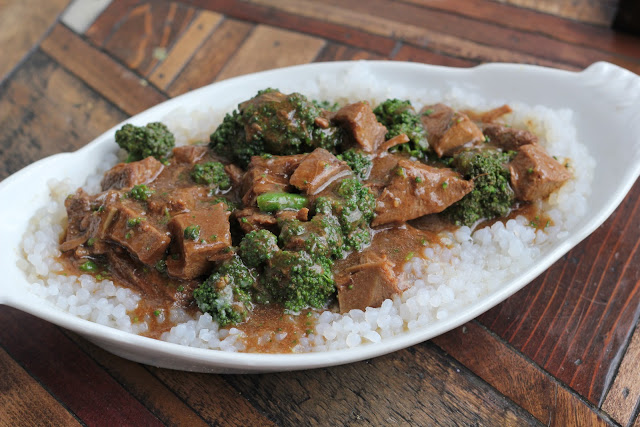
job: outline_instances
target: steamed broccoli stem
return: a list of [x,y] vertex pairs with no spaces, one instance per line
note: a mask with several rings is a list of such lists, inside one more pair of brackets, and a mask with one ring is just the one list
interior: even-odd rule
[[231,182],[229,177],[225,171],[222,163],[213,161],[199,164],[196,164],[192,169],[190,175],[194,182],[204,185],[213,185],[217,187],[221,190],[225,190],[231,188]]
[[389,139],[402,134],[406,134],[410,141],[407,143],[397,146],[396,150],[406,152],[416,157],[420,157],[421,153],[426,152],[428,148],[427,134],[419,116],[411,105],[410,101],[394,99],[388,99],[373,110],[379,122],[386,126],[388,131],[385,138]]
[[263,229],[252,231],[245,235],[240,243],[240,256],[247,266],[252,268],[256,268],[270,260],[275,252],[279,250],[277,243],[277,237],[269,231]]
[[236,255],[226,261],[204,282],[192,293],[200,310],[204,313],[209,313],[221,328],[229,324],[243,322],[254,307],[251,301],[251,291],[256,282],[255,278],[251,270]]
[[370,157],[363,152],[354,149],[350,149],[337,156],[339,160],[344,160],[352,170],[357,177],[362,180],[366,180],[369,176],[372,166],[372,161]]
[[453,167],[467,179],[472,179],[474,183],[474,189],[462,199],[443,211],[444,215],[449,217],[456,225],[465,225],[470,226],[482,219],[490,219],[508,215],[515,200],[514,193],[509,183],[510,177],[509,170],[504,166],[513,158],[513,153],[494,150],[469,150],[457,154],[453,159]]
[[308,307],[319,308],[324,308],[330,296],[336,291],[335,284],[331,270],[331,261],[327,258],[318,257],[314,259],[305,251],[285,251],[275,252],[261,278],[261,284],[269,293],[275,302],[281,302],[287,310],[298,312]]
[[126,162],[138,161],[150,156],[160,160],[167,157],[175,145],[175,140],[174,136],[164,124],[159,122],[153,122],[141,127],[129,124],[126,124],[115,133],[115,139],[117,144],[128,152],[128,156]]
[[274,212],[280,210],[298,210],[306,206],[308,202],[307,198],[299,194],[289,193],[277,192],[275,193],[266,193],[262,194],[257,197],[257,203],[260,210],[264,212]]

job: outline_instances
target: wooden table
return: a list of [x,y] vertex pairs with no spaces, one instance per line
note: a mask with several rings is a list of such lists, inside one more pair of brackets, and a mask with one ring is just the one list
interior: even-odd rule
[[[453,425],[640,425],[640,330],[636,329],[640,312],[640,182],[636,184],[616,212],[598,230],[522,291],[468,324],[435,339],[389,355],[350,365],[312,371],[263,375],[207,375],[166,370],[134,363],[107,353],[74,334],[8,307],[0,307],[0,424],[173,425]],[[523,62],[577,70],[604,59],[640,73],[640,38],[611,32],[616,1],[439,0],[325,0],[178,1],[102,0],[47,0],[11,0],[0,3],[0,180],[41,157],[77,149],[113,125],[164,100],[213,81],[255,71],[308,62],[361,59],[391,59],[464,67],[492,61]]]

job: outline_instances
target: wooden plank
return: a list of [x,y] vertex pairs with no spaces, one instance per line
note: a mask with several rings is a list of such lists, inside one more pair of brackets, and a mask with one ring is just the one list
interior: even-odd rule
[[179,3],[162,1],[145,1],[134,7],[119,21],[117,26],[104,44],[105,49],[126,64],[130,70],[134,70],[147,77],[162,58],[163,60],[177,38],[189,24],[195,15],[195,9]]
[[[365,3],[352,2],[351,9],[344,8],[341,1],[336,1],[336,5],[320,4],[311,0],[249,0],[253,3],[268,5],[272,8],[331,22],[337,24],[356,28],[378,35],[406,41],[419,47],[428,46],[432,51],[478,62],[513,62],[562,67],[564,61],[554,61],[509,49],[489,45],[476,42],[473,38],[467,39],[433,30],[431,26],[418,23],[406,23],[404,15],[394,16],[394,12],[388,11],[389,16],[381,11],[375,15],[364,12],[377,11],[382,5],[374,5],[370,8],[364,7]],[[387,3],[387,8],[391,9],[396,6]],[[407,6],[398,4],[398,7]]]
[[572,19],[608,27],[611,25],[616,10],[617,0],[592,0],[586,1],[564,0],[497,0],[508,3],[521,7],[533,9],[539,11]]
[[165,91],[169,85],[174,79],[193,55],[198,51],[202,44],[208,37],[223,18],[220,14],[208,11],[201,11],[168,53],[167,58],[159,64],[150,76],[149,81]]
[[478,64],[479,62],[440,54],[424,49],[422,49],[407,45],[403,45],[394,57],[393,60],[416,62],[454,67],[470,67]]
[[388,38],[378,36],[351,26],[345,26],[299,14],[286,12],[282,10],[241,1],[227,0],[184,0],[186,3],[223,13],[228,16],[257,23],[265,24],[313,35],[385,55],[390,55],[396,43]]
[[606,396],[602,408],[606,412],[621,425],[629,425],[633,422],[636,410],[640,404],[640,372],[638,372],[638,363],[640,360],[640,328],[636,327],[635,332],[626,351],[619,367],[612,385]]
[[99,51],[91,46],[65,27],[58,25],[41,45],[41,49],[90,86],[128,114],[133,115],[145,110],[163,101],[166,97],[147,84],[132,72],[116,62],[107,55]]
[[[439,37],[446,37],[447,45],[456,40],[468,42],[472,41],[480,46],[490,46],[503,50],[504,54],[511,52],[531,56],[548,61],[567,64],[580,67],[585,67],[596,61],[605,60],[615,63],[636,72],[640,72],[639,60],[629,60],[601,51],[568,43],[539,34],[519,31],[454,14],[424,9],[413,5],[385,0],[371,0],[365,3],[355,0],[326,0],[342,9],[351,11],[356,17],[356,21],[375,18],[392,23],[398,30],[397,37],[403,35],[402,26],[408,26],[421,29],[426,36],[428,28],[428,38],[424,40],[405,39],[422,47],[425,41],[431,46],[438,41]],[[274,2],[277,0],[253,0],[258,1]],[[514,62],[524,62],[519,59]]]
[[89,28],[85,34],[94,45],[102,46],[112,32],[118,25],[121,19],[128,14],[129,10],[135,6],[140,0],[118,0],[110,3],[110,5],[103,11]]
[[21,425],[40,425],[45,420],[51,425],[80,426],[80,423],[26,372],[0,347],[0,376],[2,380],[0,384],[0,426],[14,427]]
[[0,1],[0,52],[2,52],[2,59],[0,63],[0,83],[4,80],[7,76],[33,48],[37,41],[41,39],[55,22],[58,15],[62,12],[70,0],[55,0],[43,2],[39,0],[24,0],[22,1]]
[[[218,425],[223,424],[227,426],[270,426],[275,424],[256,410],[242,394],[235,390],[219,375],[193,373],[148,367],[151,372],[162,381],[201,416],[209,423]],[[249,391],[248,396],[253,395]]]
[[612,378],[633,329],[637,324],[640,313],[640,254],[636,233],[640,211],[640,181],[638,181],[621,205],[607,221],[589,237],[549,269],[547,273],[501,304],[480,317],[480,321],[561,381],[565,383],[596,405],[602,401],[608,378]]
[[326,42],[322,39],[263,25],[258,25],[236,53],[222,69],[216,80],[220,80],[254,72],[311,62],[319,53],[324,46]]
[[213,82],[217,75],[248,35],[252,27],[251,25],[240,21],[227,19],[220,25],[202,45],[168,88],[168,92],[172,97]]
[[[439,10],[459,14],[473,19],[528,32],[543,34],[549,37],[575,44],[640,59],[640,44],[636,37],[611,30],[610,28],[600,27],[553,15],[500,2],[484,0],[450,0],[444,1],[422,0],[402,0],[406,2],[417,4],[429,9]],[[588,3],[582,0],[581,5]]]
[[543,424],[556,426],[579,425],[607,425],[606,421],[576,395],[560,383],[475,322],[471,322],[463,326],[433,339],[434,342],[458,361],[500,392],[537,418]]
[[27,371],[34,376],[55,396],[64,403],[85,425],[118,425],[159,426],[163,424],[71,341],[55,326],[32,316],[9,307],[0,306],[0,322],[3,326],[0,330],[0,345],[15,359],[19,360]]
[[0,89],[0,158],[4,160],[0,164],[0,179],[43,157],[63,151],[72,151],[84,145],[106,130],[124,119],[125,115],[55,63],[43,53],[36,51],[12,76]]
[[264,375],[226,376],[225,379],[241,393],[251,395],[255,405],[267,413],[272,414],[282,425],[404,425],[408,426],[431,425],[540,425],[535,418],[505,398],[465,368],[444,354],[432,344],[424,343],[394,353],[367,361],[324,369]]
[[319,55],[315,58],[315,62],[336,61],[359,60],[378,60],[385,59],[384,57],[375,53],[337,43],[329,42],[322,50]]
[[208,425],[199,415],[179,398],[141,364],[130,361],[111,354],[92,344],[75,334],[67,331],[66,335],[124,387],[166,425],[186,425],[195,427]]

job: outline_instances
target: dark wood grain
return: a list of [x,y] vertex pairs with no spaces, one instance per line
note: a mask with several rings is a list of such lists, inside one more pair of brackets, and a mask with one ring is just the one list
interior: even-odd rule
[[607,381],[615,372],[625,345],[638,321],[640,297],[640,254],[637,237],[640,197],[640,182],[636,182],[629,195],[605,224],[548,270],[541,277],[502,304],[481,316],[481,321],[545,369],[594,403],[600,405]]
[[138,113],[165,100],[165,96],[153,88],[144,80],[115,61],[109,56],[94,48],[65,27],[58,25],[41,45],[41,49],[111,102],[130,115]]
[[333,61],[360,60],[378,60],[385,59],[384,57],[378,54],[361,49],[337,43],[329,42],[322,50],[315,59],[316,62]]
[[140,4],[129,10],[127,14],[120,20],[119,24],[107,38],[104,44],[105,49],[123,62],[128,68],[136,71],[143,76],[147,76],[164,56],[194,17],[195,9],[176,2],[154,1],[148,1]]
[[622,425],[630,425],[638,415],[640,408],[640,372],[638,372],[638,361],[640,361],[640,329],[636,327],[636,329],[622,360],[612,385],[608,392],[605,400],[602,406],[603,410],[612,416],[616,421]]
[[185,66],[168,88],[168,92],[172,97],[213,82],[220,71],[252,30],[252,25],[240,21],[227,19],[215,30],[189,62]]
[[15,360],[0,347],[0,387],[0,426],[14,427],[21,425],[40,425],[45,419],[51,425],[81,426],[79,422],[54,398],[23,369],[19,366]]
[[85,423],[91,425],[116,425],[161,426],[161,422],[120,385],[61,332],[56,326],[11,308],[2,306],[0,310],[0,322],[3,326],[0,330],[0,345],[15,359],[21,360],[25,369],[36,378],[58,399],[64,402],[67,407]]
[[226,380],[242,393],[251,395],[257,406],[267,413],[272,413],[286,425],[348,425],[353,424],[376,425],[520,425],[539,425],[535,418],[503,397],[476,376],[472,375],[461,365],[452,361],[431,344],[421,344],[408,349],[368,361],[328,369],[265,375],[225,376]]
[[168,388],[142,364],[129,361],[111,354],[90,343],[84,339],[71,332],[66,331],[65,334],[117,381],[124,387],[164,424],[173,426],[186,425],[193,427],[203,427],[208,424],[189,406],[172,391]]
[[528,32],[543,34],[551,38],[560,40],[581,46],[585,46],[626,56],[636,59],[640,57],[640,45],[636,37],[611,31],[608,25],[599,27],[576,20],[563,18],[559,16],[495,1],[475,0],[450,0],[444,1],[422,0],[402,0],[408,3],[413,3],[431,9],[444,11],[462,15],[475,20],[493,23],[500,26]]
[[[67,6],[70,0],[55,0],[44,2],[37,0],[25,0],[13,2],[0,2],[0,25],[3,29],[0,39],[0,52],[2,52],[2,59],[0,63],[0,83],[14,69],[33,47],[49,30],[55,24],[57,15]],[[31,25],[24,25],[27,21]]]
[[183,0],[185,3],[220,12],[233,17],[239,19],[276,26],[321,37],[385,55],[389,55],[396,44],[393,40],[363,31],[353,26],[345,26],[307,16],[287,12],[270,7],[231,0]]
[[533,415],[543,424],[557,426],[579,425],[602,426],[607,424],[606,420],[592,408],[584,404],[576,394],[510,347],[477,323],[471,322],[432,340],[435,343],[465,366]]
[[416,62],[454,67],[470,67],[478,64],[479,62],[474,60],[464,59],[460,57],[455,57],[439,54],[425,49],[421,49],[408,45],[403,45],[393,58],[394,60]]
[[0,179],[43,157],[63,151],[72,151],[84,145],[103,132],[125,118],[124,114],[54,62],[41,52],[35,52],[14,75],[11,80],[0,86],[0,159]]
[[[551,61],[581,67],[585,67],[599,60],[606,60],[628,68],[636,73],[640,70],[640,65],[637,60],[629,60],[604,52],[560,41],[543,35],[518,31],[478,20],[471,19],[455,14],[446,13],[434,10],[427,10],[407,4],[401,4],[387,0],[372,0],[366,3],[355,0],[327,0],[328,2],[364,15],[371,15],[393,21],[399,24],[405,24],[440,32],[444,35],[454,36],[466,40],[473,40],[483,45],[489,45]],[[427,43],[433,43],[432,39]]]

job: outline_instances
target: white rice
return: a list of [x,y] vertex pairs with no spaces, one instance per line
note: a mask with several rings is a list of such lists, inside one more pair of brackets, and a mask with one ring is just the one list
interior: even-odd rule
[[[315,333],[301,339],[293,350],[297,352],[334,350],[379,342],[395,335],[431,325],[461,311],[480,298],[487,296],[535,262],[547,248],[566,237],[576,222],[585,214],[595,163],[584,146],[577,141],[571,110],[550,110],[542,106],[529,106],[498,99],[487,100],[458,88],[444,91],[429,89],[418,91],[392,85],[381,87],[364,65],[356,65],[338,79],[331,77],[309,82],[307,87],[279,87],[285,92],[298,91],[312,98],[342,102],[366,99],[374,105],[388,98],[410,99],[417,109],[432,102],[443,102],[454,107],[487,110],[508,102],[515,111],[500,120],[504,123],[530,130],[539,136],[541,144],[561,161],[568,161],[574,177],[540,206],[553,223],[549,227],[536,230],[523,215],[471,233],[469,227],[462,227],[453,233],[442,233],[442,245],[425,247],[423,257],[415,257],[405,264],[401,280],[408,289],[401,295],[385,301],[381,307],[353,310],[343,315],[326,311],[316,316]],[[70,182],[52,180],[49,184],[51,199],[32,219],[22,242],[24,259],[18,261],[19,267],[24,270],[33,293],[75,316],[134,333],[143,333],[148,329],[147,318],[132,322],[129,313],[137,307],[140,296],[125,288],[118,288],[109,280],[98,281],[91,275],[67,276],[61,274],[62,266],[54,260],[59,255],[58,244],[65,221],[64,198],[76,190]],[[220,329],[208,314],[191,317],[181,310],[172,310],[166,320],[175,324],[161,339],[183,345],[231,351],[244,351],[243,332],[236,328]],[[165,119],[179,143],[206,138],[221,120],[225,112],[201,108],[195,111],[177,110]],[[88,178],[85,188],[90,193],[98,192],[101,175],[116,162],[115,154],[96,175]],[[330,94],[337,88],[351,88],[338,97]]]

